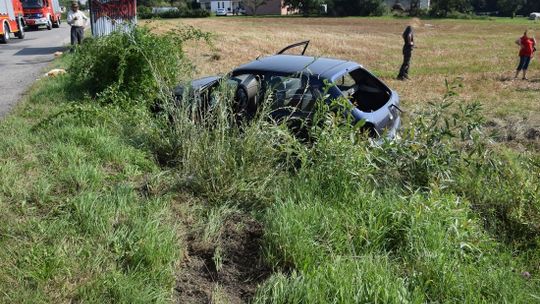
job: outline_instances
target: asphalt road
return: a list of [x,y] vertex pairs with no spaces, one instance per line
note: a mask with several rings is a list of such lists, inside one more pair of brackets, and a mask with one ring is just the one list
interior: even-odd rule
[[0,117],[5,116],[16,103],[20,100],[24,93],[35,80],[44,74],[47,66],[54,58],[53,54],[57,51],[63,51],[65,45],[69,43],[69,26],[63,22],[60,28],[54,28],[51,30],[41,29],[37,31],[27,31],[25,39],[18,39],[12,36],[8,44],[0,44]]

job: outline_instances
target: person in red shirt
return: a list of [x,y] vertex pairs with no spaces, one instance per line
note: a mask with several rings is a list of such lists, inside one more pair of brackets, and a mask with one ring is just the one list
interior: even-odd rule
[[523,36],[516,40],[516,44],[520,46],[519,57],[520,57],[520,61],[517,68],[516,73],[514,78],[517,78],[520,71],[523,71],[523,80],[527,79],[526,75],[529,64],[533,56],[534,51],[536,50],[535,45],[536,45],[536,41],[534,37],[528,37],[528,31],[525,31]]

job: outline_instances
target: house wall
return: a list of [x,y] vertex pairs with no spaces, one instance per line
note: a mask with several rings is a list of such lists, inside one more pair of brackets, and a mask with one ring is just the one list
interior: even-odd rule
[[[269,0],[264,4],[257,8],[257,15],[287,15],[287,7],[283,7],[283,0]],[[253,15],[253,12],[254,13],[247,3],[245,6],[246,12],[249,15]]]
[[225,8],[227,11],[232,13],[233,8],[232,3],[232,1],[212,1],[211,4],[211,11],[215,13],[216,12],[218,8]]
[[[385,3],[390,7],[391,7],[397,2],[401,3],[406,10],[408,10],[410,7],[410,0],[398,0],[400,1],[394,0],[385,0]],[[430,0],[420,0],[420,8],[423,9],[429,9],[430,7]]]
[[241,6],[239,1],[238,0],[232,1],[227,1],[222,0],[218,1],[210,1],[200,2],[201,6],[202,9],[206,9],[211,11],[215,13],[218,8],[224,8],[228,13],[232,14],[234,13],[234,9],[238,9]]

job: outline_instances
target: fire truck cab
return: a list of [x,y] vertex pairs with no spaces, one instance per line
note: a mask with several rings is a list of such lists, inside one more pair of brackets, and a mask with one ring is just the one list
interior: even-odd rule
[[24,34],[24,30],[25,22],[23,16],[23,8],[21,4],[20,0],[0,0],[0,43],[7,43],[10,39],[10,33],[14,33],[17,38],[23,39],[25,35]]
[[61,21],[61,9],[58,0],[22,0],[22,2],[24,13],[25,21],[28,27],[36,28],[36,29],[40,26],[45,26],[49,30],[60,27]]

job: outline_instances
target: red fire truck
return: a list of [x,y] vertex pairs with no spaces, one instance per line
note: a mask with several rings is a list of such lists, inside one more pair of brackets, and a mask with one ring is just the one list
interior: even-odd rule
[[25,25],[23,15],[23,8],[21,4],[20,0],[0,0],[0,43],[7,43],[10,38],[10,33],[14,33],[17,38],[24,39],[24,27]]
[[58,28],[61,23],[61,9],[58,0],[22,0],[26,25],[33,28],[37,28],[40,26],[45,26],[50,31],[53,27]]

